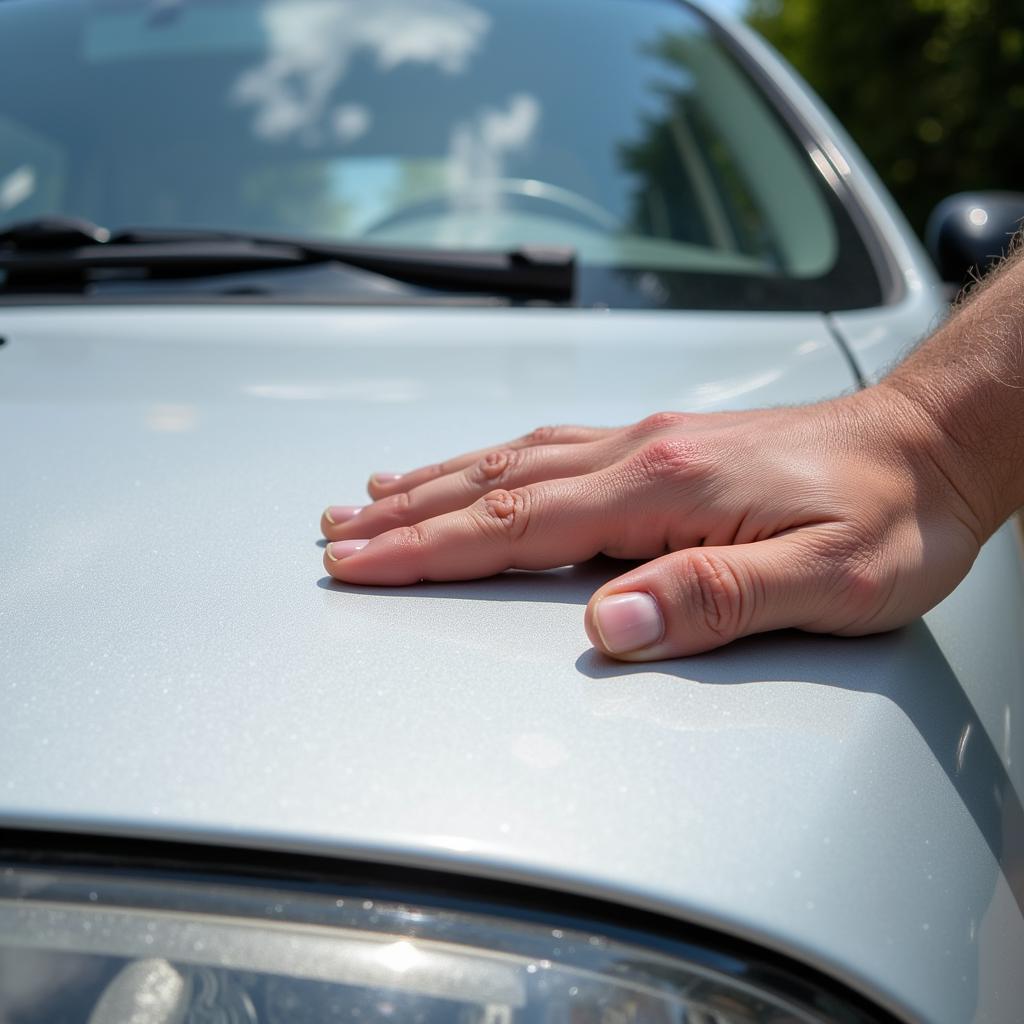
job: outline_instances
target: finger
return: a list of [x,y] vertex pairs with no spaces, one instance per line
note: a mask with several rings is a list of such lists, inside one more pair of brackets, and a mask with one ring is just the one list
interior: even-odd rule
[[626,661],[647,661],[689,655],[709,650],[746,635],[780,628],[805,626],[818,620],[830,586],[823,560],[799,531],[755,543],[718,547],[690,548],[664,555],[602,586],[591,599],[585,615],[585,627],[593,645],[608,655]]
[[467,508],[385,533],[371,540],[347,540],[327,544],[323,564],[333,577],[353,584],[404,585],[426,580],[463,580],[497,574],[509,568],[539,570],[577,563],[595,556],[627,529],[623,519],[626,504],[619,496],[621,479],[606,471],[594,474],[491,492]]
[[377,499],[413,488],[436,478],[460,471],[483,458],[487,453],[496,449],[519,449],[540,446],[583,443],[598,440],[611,434],[617,433],[620,428],[597,428],[574,426],[540,427],[539,428],[511,442],[465,453],[448,460],[404,473],[377,472],[371,475],[367,489],[372,498]]
[[492,450],[462,470],[448,474],[382,499],[361,509],[348,506],[332,506],[325,510],[321,524],[322,531],[330,541],[353,537],[370,538],[391,529],[416,523],[466,507],[492,490],[513,488],[546,480],[580,476],[604,468],[614,457],[601,442]]

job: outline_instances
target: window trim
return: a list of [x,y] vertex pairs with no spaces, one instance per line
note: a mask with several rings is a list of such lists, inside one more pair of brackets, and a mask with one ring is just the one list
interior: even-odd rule
[[701,7],[687,0],[673,0],[698,17],[707,25],[712,35],[771,105],[792,138],[806,154],[849,218],[868,254],[879,283],[883,306],[895,305],[906,296],[906,286],[893,253],[883,236],[876,221],[847,182],[828,154],[832,144],[800,111],[776,79],[727,26]]

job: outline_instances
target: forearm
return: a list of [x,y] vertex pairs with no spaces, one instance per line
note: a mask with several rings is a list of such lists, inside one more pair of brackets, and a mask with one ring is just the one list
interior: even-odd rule
[[1024,253],[1018,245],[1017,253],[987,279],[953,312],[947,323],[876,387],[880,392],[897,392],[921,410],[930,454],[975,514],[982,539],[989,535],[1016,509],[1024,505]]

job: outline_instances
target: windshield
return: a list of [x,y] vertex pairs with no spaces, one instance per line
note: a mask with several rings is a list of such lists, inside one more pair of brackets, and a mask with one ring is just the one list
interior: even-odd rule
[[580,301],[589,305],[750,308],[838,308],[877,301],[878,282],[855,231],[815,166],[698,14],[669,0],[88,0],[5,0],[0,15],[0,226],[48,214],[83,217],[109,228],[217,228],[392,245],[500,249],[526,245],[571,246],[580,262]]

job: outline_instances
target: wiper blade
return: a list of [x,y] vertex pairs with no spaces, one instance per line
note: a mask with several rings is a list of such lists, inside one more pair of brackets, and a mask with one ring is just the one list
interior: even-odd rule
[[49,215],[17,223],[0,232],[0,245],[28,251],[44,251],[88,244],[105,243],[110,239],[110,231],[83,218],[54,215]]
[[122,269],[157,278],[196,276],[332,262],[382,275],[408,284],[442,291],[480,293],[569,303],[574,295],[576,259],[571,247],[523,246],[507,250],[463,250],[331,243],[297,236],[250,234],[220,230],[133,229],[114,232],[78,218],[50,217],[21,223],[0,231],[0,270],[7,272],[1,291],[35,290],[84,285]]

